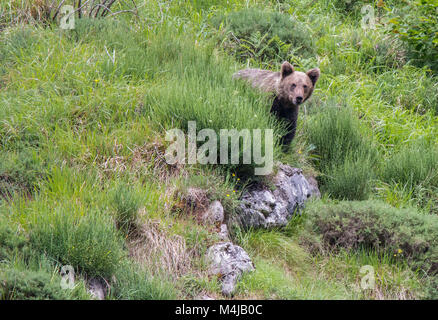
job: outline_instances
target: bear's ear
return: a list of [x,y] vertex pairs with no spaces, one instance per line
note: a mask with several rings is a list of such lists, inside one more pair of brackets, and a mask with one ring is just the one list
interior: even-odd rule
[[306,73],[311,80],[314,87],[320,75],[320,71],[319,68],[315,68],[310,70]]
[[293,67],[289,62],[286,61],[282,63],[281,70],[281,77],[284,78],[289,75],[293,73],[294,72],[294,68]]

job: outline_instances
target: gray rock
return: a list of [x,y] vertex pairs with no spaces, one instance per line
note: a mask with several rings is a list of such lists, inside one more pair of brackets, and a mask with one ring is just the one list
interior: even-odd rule
[[88,292],[92,295],[94,299],[100,300],[104,300],[107,292],[108,291],[107,284],[97,279],[94,278],[88,281]]
[[229,242],[223,242],[214,245],[207,250],[207,257],[210,263],[210,273],[213,274],[220,275],[222,284],[222,293],[227,296],[231,296],[235,289],[235,286],[242,273],[249,272],[254,270],[254,265],[246,252],[240,247]]
[[228,228],[226,224],[222,224],[220,227],[219,238],[223,241],[229,241],[229,235]]
[[245,228],[272,228],[285,226],[295,213],[300,213],[300,209],[304,207],[305,201],[312,197],[320,197],[320,193],[318,189],[316,180],[312,178],[307,179],[303,174],[301,169],[293,168],[287,165],[279,164],[277,173],[272,180],[276,190],[271,190],[266,187],[257,187],[247,192],[242,196],[240,206],[238,207],[240,224]]
[[310,187],[310,191],[314,197],[320,198],[321,196],[321,194],[318,187],[318,183],[317,181],[314,177],[310,176],[306,177],[306,178],[309,183]]
[[202,220],[205,222],[209,223],[214,224],[222,223],[224,219],[224,209],[222,205],[219,201],[215,201],[210,204],[208,208],[202,216]]

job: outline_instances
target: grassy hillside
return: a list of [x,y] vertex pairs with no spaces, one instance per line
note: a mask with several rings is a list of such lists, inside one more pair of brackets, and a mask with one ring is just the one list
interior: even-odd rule
[[[166,129],[179,128],[186,131],[188,121],[196,120],[198,129],[274,129],[276,141],[284,128],[269,112],[270,97],[230,78],[235,71],[249,66],[277,71],[282,61],[288,60],[301,72],[319,66],[322,74],[311,99],[301,108],[297,136],[286,153],[276,143],[273,159],[298,167],[317,177],[323,198],[310,202],[302,216],[292,219],[286,228],[270,231],[232,229],[232,241],[246,249],[257,269],[244,276],[237,289],[235,299],[409,299],[438,298],[438,172],[438,83],[430,49],[413,49],[400,32],[393,32],[395,17],[400,17],[405,1],[283,1],[249,0],[136,1],[136,13],[124,12],[96,19],[76,16],[74,30],[62,30],[57,20],[44,19],[45,1],[0,0],[0,299],[92,299],[86,288],[87,279],[104,279],[110,286],[107,299],[192,299],[204,294],[223,300],[217,278],[209,275],[204,255],[208,247],[219,240],[214,228],[200,224],[183,204],[188,188],[202,188],[210,200],[221,200],[227,216],[232,216],[244,187],[254,180],[252,165],[167,165],[164,160]],[[62,266],[73,265],[76,275],[74,290],[60,288]],[[374,289],[361,290],[362,269],[364,265],[371,265],[376,273]],[[361,10],[368,3],[374,10],[375,23],[370,27]],[[132,9],[130,2],[115,1],[113,12]],[[421,8],[409,14],[421,16]]]

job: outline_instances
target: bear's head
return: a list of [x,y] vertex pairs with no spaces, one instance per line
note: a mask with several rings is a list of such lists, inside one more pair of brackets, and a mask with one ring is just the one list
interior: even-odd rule
[[279,83],[278,92],[279,98],[284,101],[293,105],[298,106],[307,100],[312,94],[316,83],[320,75],[320,71],[317,67],[306,72],[295,71],[292,65],[288,62],[284,62],[281,67],[281,72],[280,70],[281,78]]

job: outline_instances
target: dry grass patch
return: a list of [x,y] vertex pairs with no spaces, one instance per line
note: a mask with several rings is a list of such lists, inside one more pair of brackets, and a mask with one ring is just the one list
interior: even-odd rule
[[191,258],[186,246],[184,238],[178,235],[170,235],[162,226],[159,221],[153,221],[149,220],[140,226],[138,226],[137,233],[129,239],[128,244],[130,255],[137,262],[153,274],[162,275],[164,274],[171,277],[178,277],[188,272],[191,268]]
[[184,165],[180,164],[167,164],[165,157],[166,147],[163,142],[156,138],[155,140],[133,149],[131,161],[131,168],[134,170],[148,167],[155,178],[156,176],[160,182],[166,183],[176,177],[187,176],[187,173],[184,169]]

